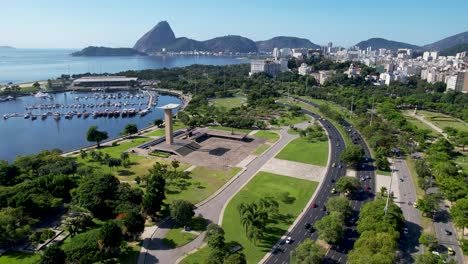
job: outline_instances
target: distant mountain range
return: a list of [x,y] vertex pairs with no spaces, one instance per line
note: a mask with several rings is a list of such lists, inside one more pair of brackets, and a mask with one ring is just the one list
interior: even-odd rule
[[458,53],[466,51],[467,53],[468,51],[468,43],[466,44],[459,44],[449,48],[445,49],[441,51],[440,50],[440,55],[443,56],[454,56]]
[[[119,48],[93,47],[88,47],[81,51],[73,54],[75,56],[128,56],[158,53],[164,51],[171,52],[192,51],[194,50],[212,52],[216,53],[220,52],[229,53],[242,53],[271,52],[275,47],[280,48],[320,48],[320,46],[311,42],[310,40],[302,38],[283,36],[274,37],[268,40],[254,42],[253,40],[241,36],[233,35],[229,35],[215,38],[203,41],[196,40],[185,37],[176,37],[168,22],[166,21],[161,21],[149,31],[142,36],[135,44],[133,48]],[[441,51],[459,44],[468,44],[468,31],[467,31],[421,47],[416,45],[379,38],[372,38],[355,44],[361,49],[365,49],[370,46],[374,50],[382,48],[390,50],[396,50],[399,48],[410,48],[418,51],[429,50],[434,50]]]
[[372,38],[365,41],[361,41],[354,46],[358,46],[361,49],[365,49],[369,47],[370,47],[374,50],[380,49],[395,50],[400,49],[398,48],[419,49],[421,48],[419,46],[406,43],[389,40],[381,38]]
[[430,50],[441,51],[452,47],[459,44],[468,44],[468,31],[465,32],[461,33],[460,33],[443,39],[435,42],[424,46],[422,47],[426,50]]
[[146,56],[147,54],[136,50],[131,48],[115,48],[101,47],[89,46],[80,51],[72,53],[71,55],[74,56],[87,56],[91,57],[96,56],[136,56],[134,55]]
[[294,37],[284,37],[286,36],[275,37],[269,40],[255,42],[252,40],[241,36],[229,35],[215,38],[204,41],[199,41],[191,39],[185,37],[175,38],[175,35],[167,21],[162,21],[141,37],[134,46],[134,49],[144,52],[150,53],[155,52],[160,52],[163,48],[167,51],[171,51],[175,52],[196,50],[214,52],[238,52],[242,53],[257,52],[271,52],[274,47],[282,48],[286,47],[295,48],[318,48],[321,47],[313,43],[308,40]]
[[15,47],[9,46],[0,46],[0,49],[17,49]]

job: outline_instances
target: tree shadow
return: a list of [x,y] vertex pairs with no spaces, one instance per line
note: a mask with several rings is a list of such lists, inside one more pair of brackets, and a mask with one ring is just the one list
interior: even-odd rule
[[130,176],[135,174],[134,172],[124,169],[120,170],[117,170],[117,173],[121,176]]

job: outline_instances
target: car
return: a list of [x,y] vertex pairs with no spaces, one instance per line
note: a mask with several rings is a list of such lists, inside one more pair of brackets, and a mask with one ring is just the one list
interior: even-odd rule
[[336,167],[336,164],[334,163],[333,162],[332,167]]
[[366,178],[367,179],[371,179],[371,176],[367,175]]
[[360,179],[361,181],[365,181],[365,178],[361,176]]
[[415,201],[415,203],[413,203],[413,207],[416,208],[418,207],[418,205]]
[[326,211],[326,207],[324,205],[321,210],[324,211]]
[[349,223],[353,224],[356,223],[357,219],[358,218],[354,218],[354,217],[350,219],[349,222]]
[[369,185],[365,185],[364,189],[366,190],[370,190],[371,189]]
[[342,164],[339,164],[338,167],[339,168],[341,169],[343,167]]
[[304,227],[307,229],[308,229],[312,226],[311,225],[310,223],[306,223]]
[[404,179],[403,178],[399,178],[400,182],[404,182]]
[[335,180],[333,179],[331,179],[331,183],[335,183]]
[[449,247],[447,248],[448,252],[448,255],[454,255],[455,252],[454,252],[453,248]]
[[452,235],[452,232],[451,231],[446,229],[445,231],[444,231],[446,235]]
[[311,206],[313,208],[317,208],[318,207],[316,203],[314,201]]
[[332,194],[335,194],[336,193],[336,189],[334,188],[332,188],[331,191]]
[[287,245],[288,244],[291,244],[293,240],[292,239],[290,236],[288,236],[285,241]]
[[315,231],[314,227],[311,226],[309,230],[310,233],[314,233]]
[[341,145],[338,143],[335,145],[338,147]]
[[406,235],[409,233],[408,228],[405,227],[403,230],[403,233]]
[[436,251],[432,251],[431,253],[440,257],[440,253]]

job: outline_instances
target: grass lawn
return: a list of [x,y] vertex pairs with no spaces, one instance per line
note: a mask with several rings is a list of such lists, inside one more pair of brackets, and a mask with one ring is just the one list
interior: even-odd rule
[[[163,239],[163,243],[172,248],[180,247],[190,242],[195,239],[199,235],[189,232],[184,232],[182,227],[178,227],[169,230],[169,231]],[[206,220],[200,217],[194,217],[191,222],[190,227],[194,232],[199,233],[206,230],[207,222]]]
[[278,119],[278,123],[283,126],[287,126],[296,124],[311,120],[313,118],[308,115],[304,114],[299,116],[293,117],[288,116],[284,117],[279,117]]
[[430,134],[432,137],[436,137],[440,136],[440,134],[429,126],[416,118],[409,115],[409,111],[405,111],[404,114],[404,115],[408,122],[415,125],[419,129],[424,129],[432,131]]
[[389,171],[376,170],[376,174],[388,176],[392,175],[391,174],[391,172]]
[[0,257],[0,264],[34,264],[39,263],[40,259],[40,255],[38,254],[31,254],[19,252],[8,252],[1,256]]
[[418,114],[419,114],[423,115],[425,119],[429,121],[438,127],[442,129],[446,127],[452,127],[458,129],[456,130],[464,131],[468,131],[468,125],[464,122],[459,119],[440,113],[435,113],[427,111],[419,111],[418,109]]
[[214,106],[219,107],[224,107],[227,109],[231,109],[237,107],[239,107],[246,102],[246,98],[244,97],[231,97],[227,98],[220,98],[212,99],[211,101]]
[[141,244],[136,242],[133,242],[128,244],[129,248],[128,251],[122,253],[119,257],[119,263],[122,264],[134,264],[138,262],[139,255],[141,247]]
[[246,134],[251,132],[253,130],[249,129],[244,129],[234,128],[234,129],[229,127],[219,126],[211,126],[208,128],[216,130],[230,131],[234,130],[232,131],[239,133],[244,133]]
[[267,138],[267,141],[271,143],[272,143],[276,142],[279,138],[280,137],[278,133],[272,131],[264,130],[260,130],[255,133],[254,136],[259,137]]
[[[164,135],[165,134],[165,130],[164,127],[161,127],[161,128],[154,130],[143,135],[148,136],[152,136],[159,137]],[[186,126],[182,123],[178,121],[174,121],[173,126],[173,131],[175,131],[185,127]]]
[[179,264],[205,264],[207,259],[208,259],[210,253],[210,249],[208,246],[204,246],[206,247],[201,248],[195,252],[186,256]]
[[305,139],[307,138],[297,138],[290,142],[275,158],[281,159],[322,166],[326,166],[328,159],[328,141],[324,141],[310,142]]
[[226,170],[215,170],[204,167],[197,167],[191,171],[191,179],[179,181],[179,182],[168,186],[166,203],[170,203],[174,200],[180,199],[183,200],[187,200],[194,204],[196,204],[207,198],[215,192],[241,170],[240,168],[236,167]]
[[174,228],[169,230],[169,231],[163,239],[163,243],[169,247],[172,248],[176,248],[184,245],[190,242],[195,239],[198,236],[189,232],[182,232],[183,228],[184,227],[179,227],[181,228]]
[[270,145],[266,144],[263,144],[259,146],[252,154],[258,156],[259,156],[264,153],[268,148],[269,150]]
[[455,161],[465,172],[468,172],[468,152],[461,152],[462,155],[457,157]]
[[[317,187],[318,183],[306,180],[263,172],[259,172],[242,190],[235,195],[226,208],[224,214],[222,226],[225,231],[225,237],[227,241],[235,241],[240,243],[244,248],[242,252],[246,255],[247,263],[257,263],[270,249],[287,230],[305,206]],[[245,237],[245,233],[240,220],[239,214],[237,210],[238,205],[243,202],[257,202],[260,198],[269,197],[276,197],[283,192],[289,192],[290,196],[296,198],[293,202],[289,204],[284,203],[278,198],[280,219],[275,223],[268,223],[267,230],[264,239],[256,245]]]

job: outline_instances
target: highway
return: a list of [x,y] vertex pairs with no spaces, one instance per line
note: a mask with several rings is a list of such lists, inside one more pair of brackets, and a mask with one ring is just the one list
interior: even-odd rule
[[[280,242],[265,263],[284,264],[289,262],[290,252],[307,238],[317,240],[317,232],[312,233],[304,227],[308,223],[312,225],[326,214],[322,209],[330,196],[337,196],[340,194],[332,194],[331,190],[338,179],[346,174],[346,167],[340,163],[340,156],[345,147],[345,142],[338,130],[331,122],[310,111],[304,109],[301,111],[313,117],[321,123],[328,133],[331,146],[330,164],[336,163],[336,167],[330,166],[327,170],[322,187],[318,190],[318,193],[314,201],[317,205],[317,208],[310,207],[294,227],[288,235],[294,240],[291,244]],[[356,175],[358,178],[363,177],[362,186],[368,185],[371,189],[370,192],[362,192],[357,200],[352,200],[351,203],[356,219],[363,203],[372,199],[373,195],[372,193],[375,185],[374,180],[374,171],[371,162],[369,150],[358,133],[347,123],[343,123],[347,128],[356,144],[364,145],[365,155],[366,158],[360,167]],[[347,229],[341,244],[332,248],[327,252],[326,259],[326,263],[347,263],[347,258],[346,253],[351,249],[357,236],[354,225]],[[318,106],[310,102],[300,99],[296,99],[308,104],[318,108]]]

